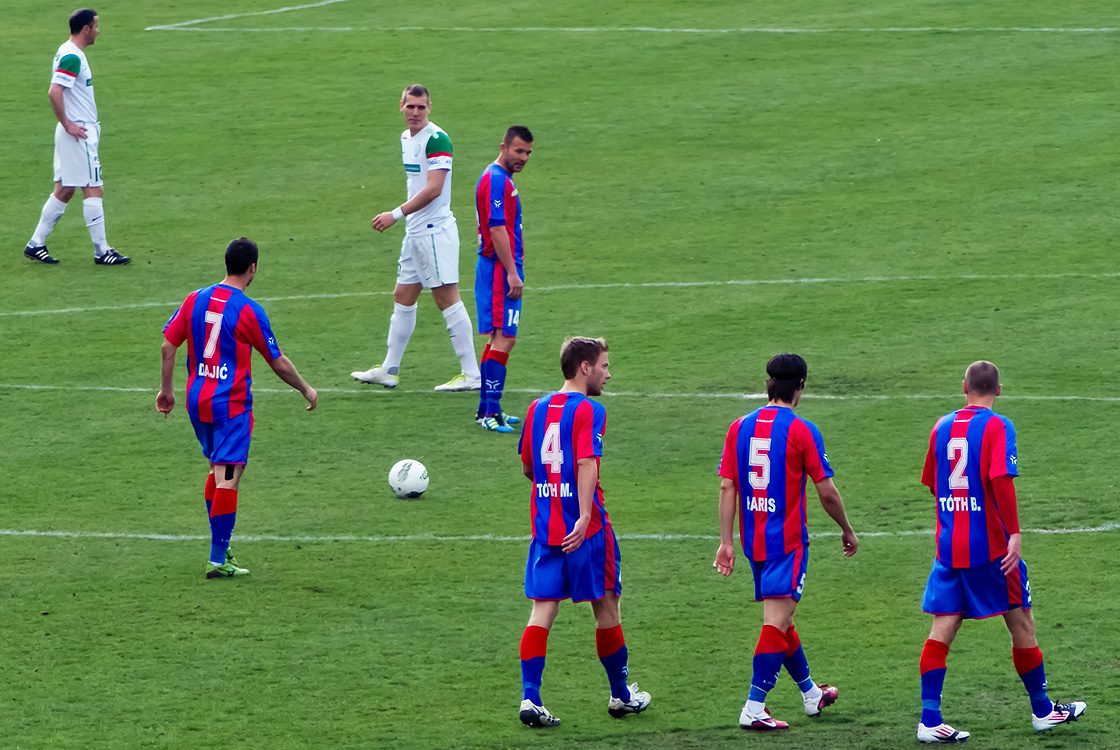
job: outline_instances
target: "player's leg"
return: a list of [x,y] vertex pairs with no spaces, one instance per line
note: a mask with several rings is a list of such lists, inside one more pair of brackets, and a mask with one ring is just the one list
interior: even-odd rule
[[52,257],[46,247],[47,238],[65,211],[69,201],[73,196],[76,188],[63,186],[60,181],[60,169],[59,156],[56,149],[55,160],[55,184],[51,194],[43,205],[39,221],[24,251],[25,257],[30,259],[49,264],[57,264],[58,260]]
[[253,422],[252,412],[246,412],[223,423],[215,423],[213,427],[213,445],[211,455],[211,469],[215,479],[215,489],[209,512],[211,531],[211,547],[207,578],[217,578],[248,574],[248,570],[236,566],[227,557],[236,520],[239,483],[247,462]]
[[458,391],[479,390],[481,386],[481,377],[473,342],[473,328],[469,313],[461,299],[457,282],[432,288],[433,299],[445,318],[446,325],[453,349],[461,364],[461,372],[446,383],[435,386],[435,391]]
[[452,221],[449,226],[429,237],[431,258],[429,279],[424,282],[432,291],[434,301],[443,314],[453,349],[460,362],[460,373],[447,382],[435,387],[436,391],[455,391],[478,390],[481,380],[473,340],[470,316],[459,295],[459,240],[456,224]]
[[398,276],[394,294],[394,308],[390,321],[387,337],[387,352],[382,362],[367,370],[351,372],[351,376],[360,381],[392,388],[398,384],[399,369],[406,348],[416,325],[417,302],[423,286],[415,266],[415,260],[411,254],[412,243],[407,235],[402,243],[401,254],[398,263]]
[[[756,572],[756,598],[763,598],[763,623],[752,661],[752,674],[748,698],[741,712],[739,721],[741,728],[763,731],[788,728],[788,723],[771,718],[765,704],[768,693],[774,687],[785,660],[788,644],[785,633],[792,625],[792,619],[797,602],[788,594],[766,592],[770,588],[764,584],[762,592],[758,591],[758,581],[781,577],[785,574],[775,575],[766,569],[767,563],[752,562],[752,568],[761,567],[761,571]],[[770,565],[772,569],[780,566]]]
[[1003,616],[1012,638],[1013,663],[1030,699],[1032,714],[1032,725],[1038,731],[1050,729],[1057,725],[1078,720],[1085,710],[1086,703],[1078,701],[1062,704],[1053,703],[1048,697],[1043,655],[1037,641],[1034,621],[1030,609],[1030,596],[1025,563],[1020,561],[1018,568],[1005,576],[1006,582],[1002,588],[1008,592],[1009,609]]
[[569,588],[564,567],[564,553],[560,548],[541,543],[535,539],[531,541],[526,567],[524,586],[525,596],[533,601],[530,617],[520,642],[520,659],[523,688],[523,698],[518,712],[521,722],[532,727],[549,727],[558,725],[560,721],[545,708],[540,694],[549,633],[558,611],[558,602],[569,597]]
[[[795,624],[791,621],[789,626],[785,631],[787,646],[783,666],[802,692],[804,709],[808,716],[819,716],[822,709],[834,703],[838,695],[838,689],[827,684],[817,685],[810,675],[810,669]],[[799,603],[807,573],[808,549],[803,547],[799,566],[793,569],[797,581],[792,598]]]
[[[508,360],[517,337],[522,299],[513,300],[508,297],[509,290],[504,267],[494,259],[480,259],[479,271],[476,275],[476,297],[480,312],[480,332],[490,333],[489,343],[484,353],[481,366],[482,384],[477,420],[487,429],[502,432],[512,432],[500,403],[504,390]],[[483,305],[487,307],[485,318],[488,325],[483,329]]]
[[952,743],[965,741],[970,736],[968,732],[957,730],[944,722],[941,713],[941,703],[949,649],[968,611],[964,582],[959,570],[945,567],[935,561],[928,580],[922,603],[922,610],[934,616],[929,636],[923,646],[919,662],[922,710],[916,738],[928,743]]

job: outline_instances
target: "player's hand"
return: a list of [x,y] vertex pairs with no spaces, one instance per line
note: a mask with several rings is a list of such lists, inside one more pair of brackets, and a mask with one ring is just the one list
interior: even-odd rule
[[165,420],[171,412],[175,404],[175,400],[173,394],[165,392],[161,390],[157,395],[156,404],[157,411],[164,414]]
[[72,121],[68,121],[64,126],[65,133],[66,132],[77,140],[82,140],[87,139],[87,133],[85,128]]
[[397,220],[393,216],[391,211],[378,214],[371,222],[372,228],[380,232],[384,232],[387,229],[395,224]]
[[506,273],[509,288],[508,299],[515,300],[522,298],[523,286],[523,281],[515,270]]
[[1008,542],[1008,553],[1002,558],[1001,567],[1001,571],[1006,575],[1018,567],[1021,557],[1021,537],[1019,533],[1010,535]]
[[310,405],[305,409],[310,412],[316,408],[318,399],[316,390],[308,385],[307,390],[302,394]]
[[575,524],[571,532],[565,536],[562,545],[562,552],[569,553],[576,551],[581,545],[585,539],[586,531],[591,517],[581,517]]
[[854,531],[849,529],[849,530],[842,532],[841,538],[842,540],[844,555],[850,557],[857,553],[858,545],[858,539]]
[[733,544],[721,543],[717,551],[716,557],[713,565],[721,575],[730,576],[733,572],[735,561],[735,550]]

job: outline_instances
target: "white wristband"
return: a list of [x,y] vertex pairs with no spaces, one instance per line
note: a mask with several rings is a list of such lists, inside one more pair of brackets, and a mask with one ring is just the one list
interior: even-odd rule
[[391,214],[394,220],[397,221],[401,220],[405,215],[401,207],[399,206],[392,210]]

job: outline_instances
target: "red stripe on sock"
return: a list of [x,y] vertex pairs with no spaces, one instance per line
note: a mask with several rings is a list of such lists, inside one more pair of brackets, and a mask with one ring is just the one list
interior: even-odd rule
[[548,629],[538,626],[527,626],[523,634],[520,644],[520,660],[526,660],[546,655],[547,641],[549,633]]
[[595,630],[597,654],[600,658],[612,655],[617,652],[625,645],[625,641],[621,625],[614,626],[616,627]]
[[933,639],[926,639],[920,658],[920,674],[933,670],[946,668],[947,655],[949,651],[949,645]]
[[782,653],[786,652],[788,645],[785,633],[779,628],[769,625],[764,625],[761,631],[757,645],[754,654],[767,653]]
[[216,482],[215,477],[212,473],[207,476],[204,492],[204,499],[211,502],[214,498],[214,494],[216,489]]
[[224,515],[236,512],[237,508],[237,490],[229,488],[216,488],[211,507],[210,516],[213,517]]
[[793,656],[801,646],[801,642],[799,636],[795,630],[795,626],[792,625],[785,633],[787,643],[786,656]]
[[485,361],[488,357],[491,350],[491,346],[488,342],[483,349],[482,357],[480,361]]
[[1013,648],[1013,661],[1018,674],[1022,675],[1032,671],[1043,664],[1043,655],[1039,647],[1036,646],[1031,648]]
[[509,356],[509,352],[504,352],[496,350],[491,350],[489,354],[490,360],[495,361],[502,365],[503,367],[507,365]]

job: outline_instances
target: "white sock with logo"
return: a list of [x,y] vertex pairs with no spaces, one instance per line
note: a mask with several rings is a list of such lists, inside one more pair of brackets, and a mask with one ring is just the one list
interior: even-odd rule
[[44,246],[47,238],[63,214],[68,204],[57,199],[52,192],[43,206],[39,222],[32,237],[29,242],[29,246],[34,247]]
[[473,329],[469,314],[461,300],[443,311],[454,352],[460,359],[462,372],[469,378],[476,379],[480,377],[480,372],[476,356],[473,340]]
[[391,317],[387,341],[388,350],[381,368],[393,376],[397,374],[405,350],[416,325],[417,303],[410,306],[394,303],[394,312]]
[[110,248],[106,238],[106,233],[103,208],[103,200],[99,197],[83,199],[83,212],[85,221],[95,248],[95,255],[99,257],[105,254]]

